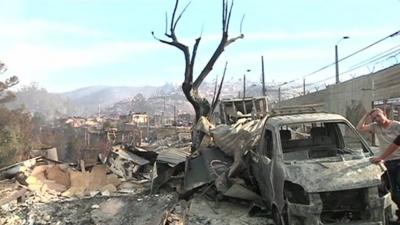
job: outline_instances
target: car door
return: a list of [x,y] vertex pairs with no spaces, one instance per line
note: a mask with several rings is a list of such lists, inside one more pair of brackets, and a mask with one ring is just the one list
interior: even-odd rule
[[272,159],[274,154],[274,150],[276,149],[276,136],[273,128],[267,125],[264,130],[262,138],[258,147],[251,157],[252,161],[252,165],[254,176],[256,179],[259,187],[260,193],[265,201],[269,204],[273,201],[274,197],[274,193],[272,181],[273,180],[272,173],[272,169],[273,163]]

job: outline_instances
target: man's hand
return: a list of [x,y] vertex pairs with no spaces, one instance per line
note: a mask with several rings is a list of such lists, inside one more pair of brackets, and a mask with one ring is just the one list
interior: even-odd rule
[[358,131],[363,132],[371,132],[371,131],[368,125],[369,124],[372,122],[372,119],[370,115],[371,112],[367,112],[367,113],[363,115],[363,116],[358,123],[356,127]]
[[364,122],[367,124],[374,122],[372,119],[372,118],[371,114],[368,114],[365,119]]
[[371,157],[370,160],[371,163],[377,164],[384,161],[384,159],[380,157]]

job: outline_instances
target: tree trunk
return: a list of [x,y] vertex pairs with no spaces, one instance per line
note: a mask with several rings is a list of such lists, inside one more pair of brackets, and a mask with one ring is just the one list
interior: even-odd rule
[[[226,47],[238,39],[242,39],[245,35],[241,34],[234,38],[229,39],[228,36],[229,24],[234,1],[226,0],[222,0],[222,36],[218,46],[201,72],[193,82],[193,70],[198,47],[202,37],[196,39],[191,53],[189,52],[189,48],[185,45],[178,41],[175,31],[176,27],[184,12],[186,10],[190,3],[186,5],[178,16],[176,16],[179,3],[179,0],[176,0],[174,10],[173,10],[168,33],[167,28],[166,29],[165,34],[169,41],[156,38],[153,31],[152,33],[154,38],[161,42],[175,47],[181,50],[184,54],[185,64],[184,81],[182,84],[182,89],[185,96],[192,105],[195,112],[195,119],[194,124],[197,123],[201,116],[208,116],[211,109],[210,104],[208,100],[200,96],[198,89],[203,81],[212,70],[215,63]],[[204,136],[202,133],[193,129],[192,136],[192,151],[196,150],[200,144]],[[167,20],[165,24],[169,24]]]

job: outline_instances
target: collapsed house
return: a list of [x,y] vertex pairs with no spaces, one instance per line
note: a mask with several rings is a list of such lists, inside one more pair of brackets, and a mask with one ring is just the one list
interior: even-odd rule
[[[114,145],[112,150],[96,156],[96,161],[93,166],[88,160],[83,164],[67,163],[47,158],[57,151],[53,148],[33,151],[32,155],[40,155],[34,158],[0,169],[0,224],[24,224],[28,221],[36,221],[40,224],[45,223],[56,223],[57,217],[52,218],[55,214],[64,216],[64,222],[58,224],[69,224],[81,221],[90,220],[98,224],[119,224],[127,219],[135,221],[139,224],[159,224],[163,217],[163,213],[178,200],[173,192],[180,182],[186,158],[189,154],[190,143],[181,143],[188,140],[182,131],[180,137],[176,135],[175,139],[168,138],[166,146],[155,145],[157,146],[147,145],[146,149],[131,145]],[[139,216],[135,213],[128,213],[117,218],[114,213],[124,211],[123,205],[137,208],[137,212],[145,210],[144,205],[153,209],[154,214],[148,213]],[[58,210],[66,212],[54,212],[54,207],[60,207],[60,205],[70,205],[74,208],[78,208],[88,213],[81,216],[70,216],[69,209]],[[158,195],[159,191],[163,185],[168,192]],[[27,204],[29,208],[30,215],[25,214]],[[39,211],[42,207],[47,214]],[[124,201],[132,198],[134,201]],[[22,212],[15,215],[15,211]],[[109,215],[111,209],[113,214]]]

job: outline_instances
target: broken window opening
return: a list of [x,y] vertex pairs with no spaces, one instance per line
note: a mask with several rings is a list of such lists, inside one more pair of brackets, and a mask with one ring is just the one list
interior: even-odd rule
[[265,147],[264,152],[267,157],[271,159],[273,155],[273,147],[274,145],[272,131],[268,129],[265,130],[264,139]]
[[311,123],[307,123],[285,124],[280,127],[280,138],[285,161],[302,160],[316,159],[348,155],[354,158],[363,158],[369,152],[365,144],[362,140],[361,136],[357,135],[354,129],[344,122],[316,122]]

